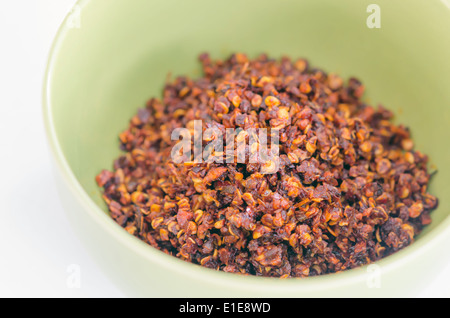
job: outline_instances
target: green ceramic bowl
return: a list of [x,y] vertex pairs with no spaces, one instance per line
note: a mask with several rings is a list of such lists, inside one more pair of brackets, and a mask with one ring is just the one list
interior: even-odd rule
[[[450,190],[450,129],[450,6],[448,0],[377,0],[381,13],[381,28],[369,28],[366,22],[370,14],[366,9],[373,1],[336,0],[224,1],[198,0],[114,0],[84,1],[78,3],[59,31],[52,49],[45,81],[44,98],[44,115],[63,200],[72,222],[80,237],[107,274],[130,296],[144,296],[393,296],[414,294],[428,282],[448,260],[448,247],[445,242],[450,238],[449,198]],[[264,52],[275,57],[283,55],[308,58],[313,65],[348,77],[357,75],[367,86],[366,100],[374,104],[382,103],[397,115],[396,120],[411,127],[417,148],[430,155],[432,165],[439,170],[429,191],[440,198],[440,207],[432,214],[433,222],[410,247],[371,266],[319,277],[284,280],[242,276],[218,272],[187,263],[156,250],[128,234],[110,218],[94,178],[101,169],[112,167],[113,159],[119,155],[117,134],[127,127],[130,118],[151,96],[159,96],[167,75],[187,74],[194,77],[201,75],[197,55],[206,50],[215,58],[222,58],[235,51],[245,52],[252,56]]]

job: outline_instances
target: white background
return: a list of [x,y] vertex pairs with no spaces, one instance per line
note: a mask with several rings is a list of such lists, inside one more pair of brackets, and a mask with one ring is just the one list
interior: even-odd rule
[[[61,206],[57,193],[49,161],[49,153],[45,137],[41,109],[41,87],[47,56],[51,43],[59,25],[75,1],[71,0],[0,0],[0,140],[0,297],[122,297],[123,295],[102,272],[85,250],[73,232]],[[450,297],[450,265],[434,282],[430,282],[429,287],[417,296],[422,297]],[[68,270],[72,264],[80,267],[81,288],[70,288]]]
[[[0,37],[1,41],[0,60],[0,184],[0,296],[41,297],[119,297],[124,296],[109,280],[88,254],[72,230],[61,205],[57,193],[49,160],[49,152],[44,131],[41,103],[42,83],[48,52],[57,29],[75,0],[0,0]],[[80,267],[81,288],[69,288],[67,283],[70,276],[68,272],[72,263]]]

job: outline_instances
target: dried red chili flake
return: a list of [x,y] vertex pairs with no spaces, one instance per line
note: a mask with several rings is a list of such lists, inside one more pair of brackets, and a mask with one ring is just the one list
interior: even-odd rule
[[[354,77],[346,85],[338,75],[311,68],[305,59],[293,61],[286,57],[276,61],[263,54],[252,61],[243,54],[236,54],[224,61],[212,61],[207,53],[200,56],[205,76],[196,80],[180,77],[165,86],[162,99],[153,98],[131,119],[129,128],[120,135],[121,147],[126,153],[115,161],[113,172],[104,170],[96,178],[113,218],[131,234],[166,253],[209,268],[237,273],[281,277],[303,277],[342,271],[376,261],[397,251],[412,243],[415,236],[431,221],[429,213],[438,206],[438,200],[426,191],[431,175],[427,171],[427,156],[415,150],[409,130],[390,121],[392,113],[382,107],[376,109],[362,101],[364,86]],[[261,174],[257,163],[174,163],[170,155],[175,142],[171,140],[171,131],[184,126],[193,132],[195,120],[201,120],[209,127],[216,127],[222,131],[228,128],[261,128],[280,129],[279,156],[281,165],[275,174]],[[236,140],[249,138],[247,134],[240,134]]]

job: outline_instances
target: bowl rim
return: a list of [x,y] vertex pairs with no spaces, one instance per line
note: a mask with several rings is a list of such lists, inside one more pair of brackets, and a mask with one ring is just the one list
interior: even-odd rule
[[[42,100],[43,117],[48,143],[59,173],[65,184],[92,220],[119,243],[138,254],[147,261],[182,275],[188,276],[196,281],[242,289],[247,291],[264,290],[274,293],[281,292],[309,292],[342,287],[367,281],[370,266],[374,264],[378,265],[384,275],[391,272],[420,257],[424,250],[431,248],[443,240],[450,231],[450,218],[449,214],[434,229],[412,244],[393,254],[374,263],[342,272],[303,278],[285,279],[239,275],[208,269],[182,260],[164,253],[152,247],[135,237],[129,234],[121,227],[94,202],[78,181],[69,164],[59,143],[52,115],[52,103],[51,99],[52,79],[55,60],[59,52],[59,48],[64,41],[69,28],[67,24],[70,17],[70,11],[66,16],[59,28],[54,39],[49,52],[43,83]],[[92,0],[78,0],[72,8],[83,9]]]

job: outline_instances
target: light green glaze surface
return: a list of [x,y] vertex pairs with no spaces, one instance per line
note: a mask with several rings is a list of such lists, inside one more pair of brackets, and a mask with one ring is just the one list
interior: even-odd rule
[[[366,8],[373,0],[282,1],[134,0],[79,1],[81,28],[68,28],[67,20],[62,26],[51,53],[44,95],[44,115],[61,185],[61,192],[75,227],[104,268],[126,292],[135,295],[178,295],[188,292],[190,296],[208,295],[263,296],[371,295],[388,295],[406,290],[411,291],[420,284],[408,281],[408,274],[429,275],[430,269],[444,262],[448,249],[439,254],[439,245],[449,233],[450,155],[450,10],[442,1],[404,0],[380,0],[375,2],[381,6],[381,29],[368,29]],[[243,277],[206,270],[164,255],[130,236],[109,218],[94,178],[101,169],[112,167],[113,160],[120,154],[117,136],[128,124],[129,119],[150,97],[160,96],[167,74],[201,76],[197,55],[209,51],[213,58],[223,58],[236,51],[248,53],[251,57],[264,52],[275,57],[283,55],[308,58],[312,65],[346,77],[357,76],[367,87],[366,100],[375,105],[382,104],[395,112],[397,122],[410,127],[418,149],[430,156],[431,162],[440,172],[433,178],[431,192],[440,198],[440,208],[432,214],[433,222],[413,246],[380,262],[386,288],[376,290],[366,288],[367,271],[363,268],[339,274],[301,280],[281,280]]]

